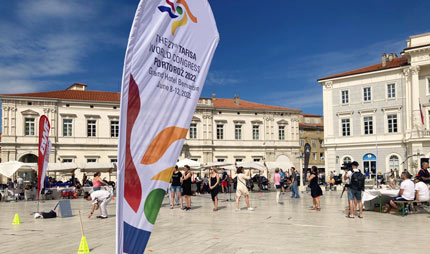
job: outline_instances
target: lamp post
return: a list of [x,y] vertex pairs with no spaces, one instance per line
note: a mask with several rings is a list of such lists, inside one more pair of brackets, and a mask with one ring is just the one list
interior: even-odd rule
[[[413,154],[409,156],[401,163],[403,166],[404,168],[404,164],[408,162],[407,161],[410,159],[408,158],[415,157],[421,157],[426,155],[419,153],[415,153],[417,154]],[[416,173],[415,171],[414,173]]]
[[303,182],[303,168],[302,159],[304,159],[304,156],[302,155],[298,157],[295,158],[299,159],[299,170],[300,180],[300,184],[299,191],[301,192],[305,191],[305,189],[303,185],[304,185]]

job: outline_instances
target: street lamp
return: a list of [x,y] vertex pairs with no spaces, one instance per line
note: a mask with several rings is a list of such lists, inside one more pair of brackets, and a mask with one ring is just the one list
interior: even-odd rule
[[299,159],[299,170],[300,180],[300,184],[299,191],[303,192],[305,189],[303,185],[304,185],[303,182],[303,170],[302,159],[304,159],[304,155],[300,155],[299,157],[296,157],[296,159]]
[[408,158],[415,157],[421,157],[426,155],[419,153],[415,153],[417,154],[413,154],[407,157],[401,164],[404,165],[405,163],[406,162],[410,159]]

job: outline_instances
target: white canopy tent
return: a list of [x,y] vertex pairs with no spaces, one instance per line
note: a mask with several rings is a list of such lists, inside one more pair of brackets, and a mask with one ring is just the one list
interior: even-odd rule
[[51,172],[62,173],[66,174],[67,173],[69,174],[74,172],[78,167],[79,166],[75,163],[50,163],[49,162],[47,171],[48,173]]
[[213,167],[220,168],[224,168],[224,170],[227,166],[231,166],[233,165],[232,163],[224,162],[207,162],[209,163],[205,163],[205,165],[201,167],[206,169],[209,168]]
[[262,163],[258,162],[242,162],[237,164],[237,167],[243,167],[245,169],[251,169],[262,170],[266,170],[267,168]]
[[109,173],[116,171],[117,168],[116,163],[80,163],[78,166],[78,167],[82,173],[94,172]]

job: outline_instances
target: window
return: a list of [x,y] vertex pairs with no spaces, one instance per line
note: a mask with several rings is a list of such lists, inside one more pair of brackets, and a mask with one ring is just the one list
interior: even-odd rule
[[398,169],[399,169],[399,159],[396,155],[392,155],[391,157],[390,155],[389,162],[389,169],[395,171]]
[[397,133],[398,131],[398,125],[397,118],[397,114],[389,114],[391,115],[387,115],[388,127],[388,132],[391,133]]
[[343,162],[345,164],[353,162],[352,161],[352,159],[351,158],[347,156],[348,157],[344,157]]
[[90,137],[95,137],[96,135],[96,120],[88,120],[87,123],[87,136]]
[[320,153],[320,160],[323,161],[324,161],[324,153]]
[[31,136],[35,135],[35,119],[33,118],[25,118],[25,135],[27,136]]
[[115,157],[114,159],[110,159],[110,162],[113,163],[117,163],[117,159]]
[[312,155],[313,160],[316,160],[317,158],[316,154],[318,153],[313,152]]
[[279,126],[279,140],[285,140],[285,126]]
[[312,147],[316,147],[316,140],[314,139],[311,140]]
[[260,162],[261,159],[259,158],[254,158],[253,161],[256,162]]
[[253,140],[259,140],[259,125],[253,125]]
[[369,87],[365,87],[367,88],[363,88],[363,99],[365,102],[370,101],[371,101],[371,88]]
[[72,135],[72,119],[63,119],[63,136],[66,137],[71,137]]
[[366,135],[373,134],[373,117],[371,116],[367,116],[363,118],[364,128],[364,134]]
[[310,119],[309,118],[305,118],[305,123],[310,123]]
[[235,139],[237,140],[241,140],[242,138],[242,126],[240,125],[235,125]]
[[226,160],[223,158],[219,158],[218,157],[217,162],[224,162]]
[[395,84],[387,84],[387,98],[394,98],[396,97]]
[[196,139],[197,137],[197,125],[196,123],[192,123],[190,126],[189,133],[189,138],[192,139]]
[[349,102],[349,92],[348,90],[344,90],[341,92],[341,96],[342,104],[348,104]]
[[71,159],[62,159],[62,163],[71,163],[74,161]]
[[87,159],[87,163],[96,163],[97,161],[97,159]]
[[430,93],[430,77],[426,79],[428,80],[427,81],[428,93]]
[[236,163],[241,162],[244,160],[241,158],[236,158],[235,161]]
[[304,139],[300,139],[300,146],[303,147],[304,147],[305,143],[305,140]]
[[342,130],[342,136],[349,136],[351,135],[350,128],[350,119],[343,119],[341,120]]
[[304,130],[302,129],[301,128],[299,132],[301,133],[299,134],[304,134]]
[[222,124],[218,124],[217,127],[217,139],[223,139],[223,126]]
[[111,137],[118,137],[119,135],[119,121],[111,121]]

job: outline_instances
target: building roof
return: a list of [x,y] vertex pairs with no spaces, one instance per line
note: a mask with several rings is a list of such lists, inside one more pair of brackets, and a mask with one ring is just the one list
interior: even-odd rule
[[324,126],[323,124],[307,123],[299,123],[299,127],[310,128],[323,128]]
[[301,113],[300,115],[308,117],[322,117],[322,115],[313,114],[305,113]]
[[382,66],[382,63],[380,63],[365,67],[342,73],[329,76],[318,79],[318,81],[335,78],[359,74],[376,71],[389,69],[404,66],[409,65],[408,60],[406,57],[398,57],[396,58],[395,58],[391,61],[387,61],[385,67]]
[[236,104],[234,99],[215,98],[212,102],[215,108],[227,108],[248,109],[262,109],[283,110],[296,111],[300,112],[301,110],[299,109],[289,108],[277,106],[274,106],[262,104],[251,102],[240,99],[238,104]]
[[0,96],[11,97],[21,97],[40,98],[59,99],[68,100],[89,101],[112,102],[120,102],[120,92],[111,92],[80,90],[60,90],[58,91],[54,91],[34,93],[9,94],[4,94],[0,95]]
[[[7,94],[1,94],[0,96],[5,97],[15,97],[38,98],[58,99],[67,100],[87,101],[108,102],[120,102],[120,93],[118,92],[90,91],[88,90],[61,90],[55,91],[33,93]],[[247,109],[261,109],[282,110],[295,111],[300,112],[300,109],[288,108],[284,107],[261,104],[247,101],[240,99],[239,101],[239,105],[235,104],[234,99],[229,99],[217,98],[212,101],[215,108],[224,108]]]

